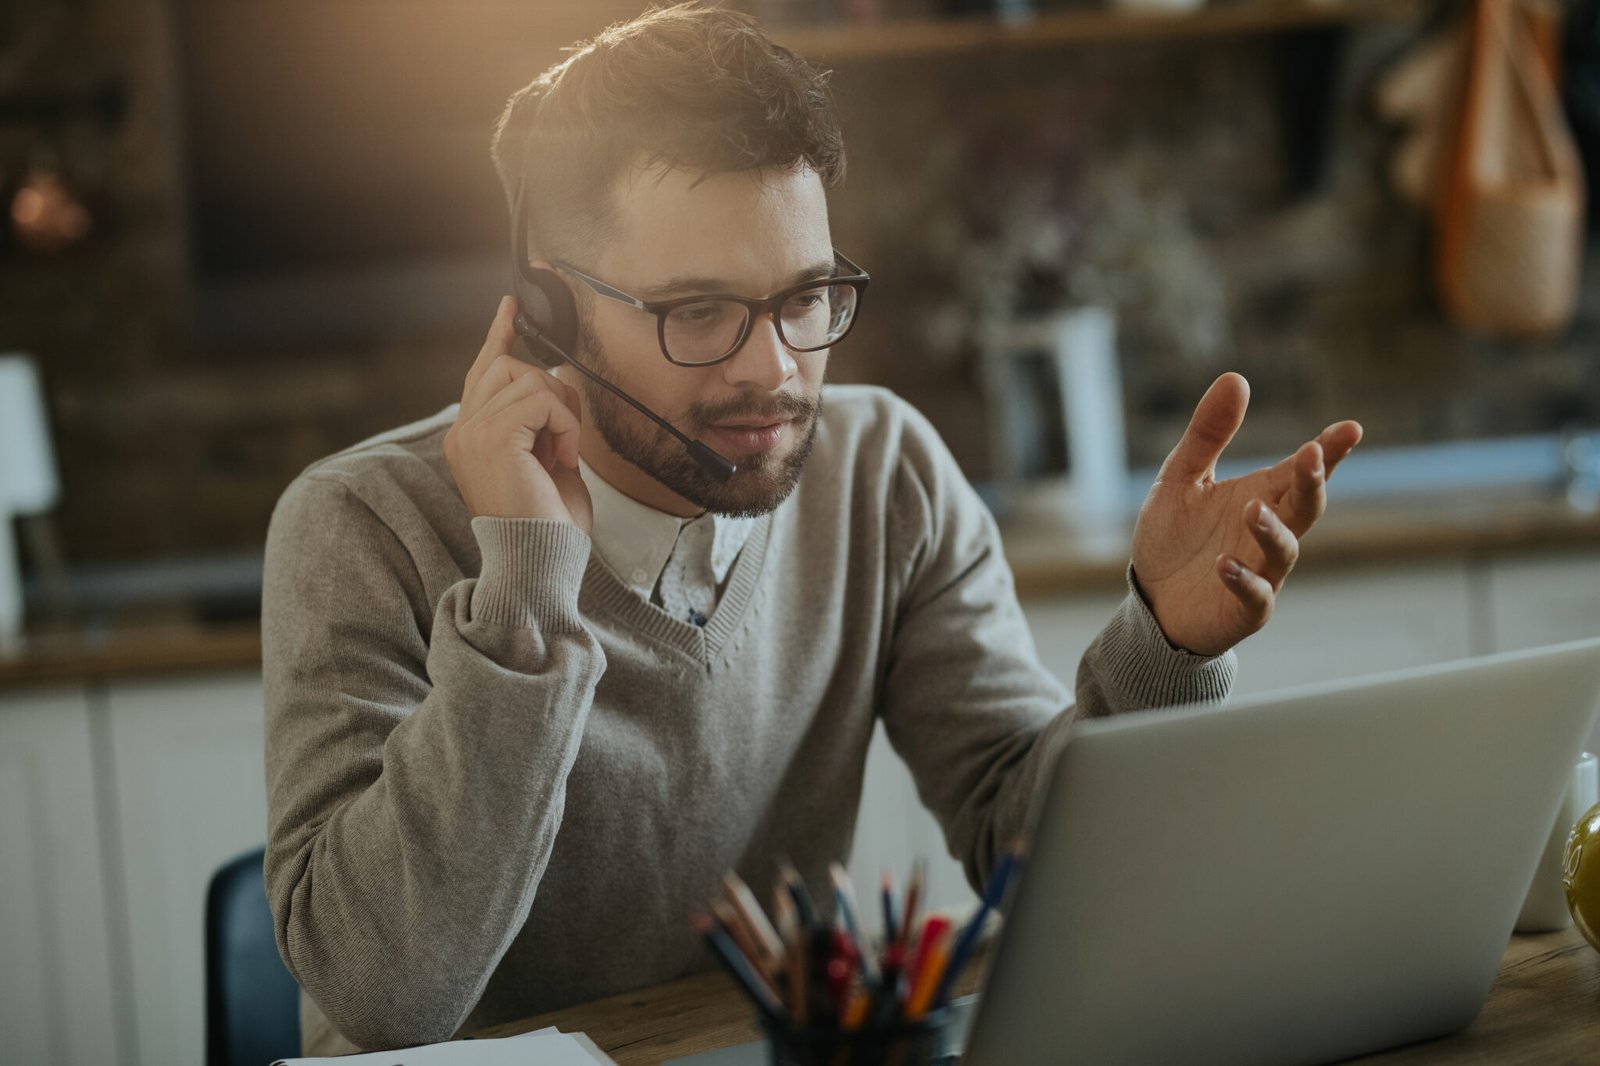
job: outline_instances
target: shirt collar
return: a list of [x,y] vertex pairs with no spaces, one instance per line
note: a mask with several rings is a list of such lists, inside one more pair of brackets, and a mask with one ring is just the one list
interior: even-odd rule
[[579,470],[590,495],[593,507],[593,544],[602,559],[624,583],[646,599],[650,598],[684,527],[692,522],[712,522],[710,567],[718,583],[724,581],[754,525],[754,519],[716,515],[709,512],[694,518],[680,518],[645,505],[613,487],[580,457]]

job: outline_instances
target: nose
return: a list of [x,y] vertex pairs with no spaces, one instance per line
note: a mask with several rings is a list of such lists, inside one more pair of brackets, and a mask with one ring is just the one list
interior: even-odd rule
[[776,391],[797,373],[797,365],[793,355],[780,339],[772,312],[757,315],[743,346],[723,364],[725,380],[730,384],[752,386],[768,391]]

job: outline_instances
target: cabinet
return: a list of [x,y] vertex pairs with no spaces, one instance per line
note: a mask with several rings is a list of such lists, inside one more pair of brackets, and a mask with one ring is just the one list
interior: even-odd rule
[[1468,559],[1457,557],[1448,560],[1317,574],[1292,574],[1269,625],[1237,647],[1240,667],[1235,693],[1242,695],[1459,659],[1490,649],[1473,647],[1474,592]]
[[102,855],[101,812],[97,805],[95,747],[91,738],[91,706],[83,688],[52,688],[0,693],[0,946],[0,1055],[5,1061],[40,1066],[124,1063],[117,1035],[121,1029],[114,992],[113,945],[108,903],[111,898]]
[[[1497,560],[1487,571],[1487,625],[1495,650],[1509,651],[1577,639],[1600,636],[1600,555],[1584,549],[1520,554]],[[1587,749],[1600,752],[1600,721],[1590,732]]]
[[114,682],[104,688],[114,773],[111,781],[124,889],[119,907],[128,931],[128,952],[139,1064],[200,1064],[204,1059],[204,899],[211,874],[227,859],[266,840],[262,682],[257,673]]

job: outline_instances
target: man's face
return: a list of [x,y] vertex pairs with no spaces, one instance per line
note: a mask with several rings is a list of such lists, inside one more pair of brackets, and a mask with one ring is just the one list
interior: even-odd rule
[[[668,362],[660,350],[655,316],[612,300],[584,296],[592,310],[579,339],[579,358],[679,429],[735,463],[739,470],[724,484],[703,471],[677,440],[605,389],[577,377],[584,399],[584,457],[602,476],[630,496],[670,513],[760,514],[772,510],[788,496],[799,476],[815,435],[827,352],[794,353],[781,344],[770,316],[758,315],[744,344],[729,360],[710,367],[681,367]],[[763,297],[795,284],[835,272],[823,187],[815,172],[770,170],[710,175],[657,169],[623,178],[615,192],[616,236],[577,264],[587,272],[646,301],[709,293]]]

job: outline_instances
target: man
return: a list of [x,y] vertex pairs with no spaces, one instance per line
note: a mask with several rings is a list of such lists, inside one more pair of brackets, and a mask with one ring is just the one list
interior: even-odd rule
[[700,469],[671,435],[569,367],[549,375],[519,357],[511,301],[502,301],[457,405],[311,465],[284,493],[269,528],[263,612],[270,814],[266,877],[281,953],[301,985],[305,1051],[323,1053],[419,1044],[709,966],[686,920],[731,869],[764,884],[784,854],[813,882],[849,852],[869,737],[880,719],[975,885],[1022,829],[1035,785],[1074,717],[1226,695],[1235,668],[1229,648],[1265,623],[1304,533],[1323,511],[1326,473],[1357,443],[1359,426],[1339,423],[1270,469],[1216,484],[1212,466],[1243,418],[1247,387],[1232,374],[1214,384],[1164,468],[1135,529],[1128,597],[1082,660],[1075,701],[1037,661],[992,521],[926,420],[882,389],[822,387],[828,345],[849,329],[859,283],[833,247],[823,189],[842,175],[842,143],[823,79],[736,13],[679,6],[606,31],[512,98],[496,134],[495,157],[510,198],[526,189],[535,265],[555,270],[575,294],[581,319],[574,358],[738,465],[726,483]]

